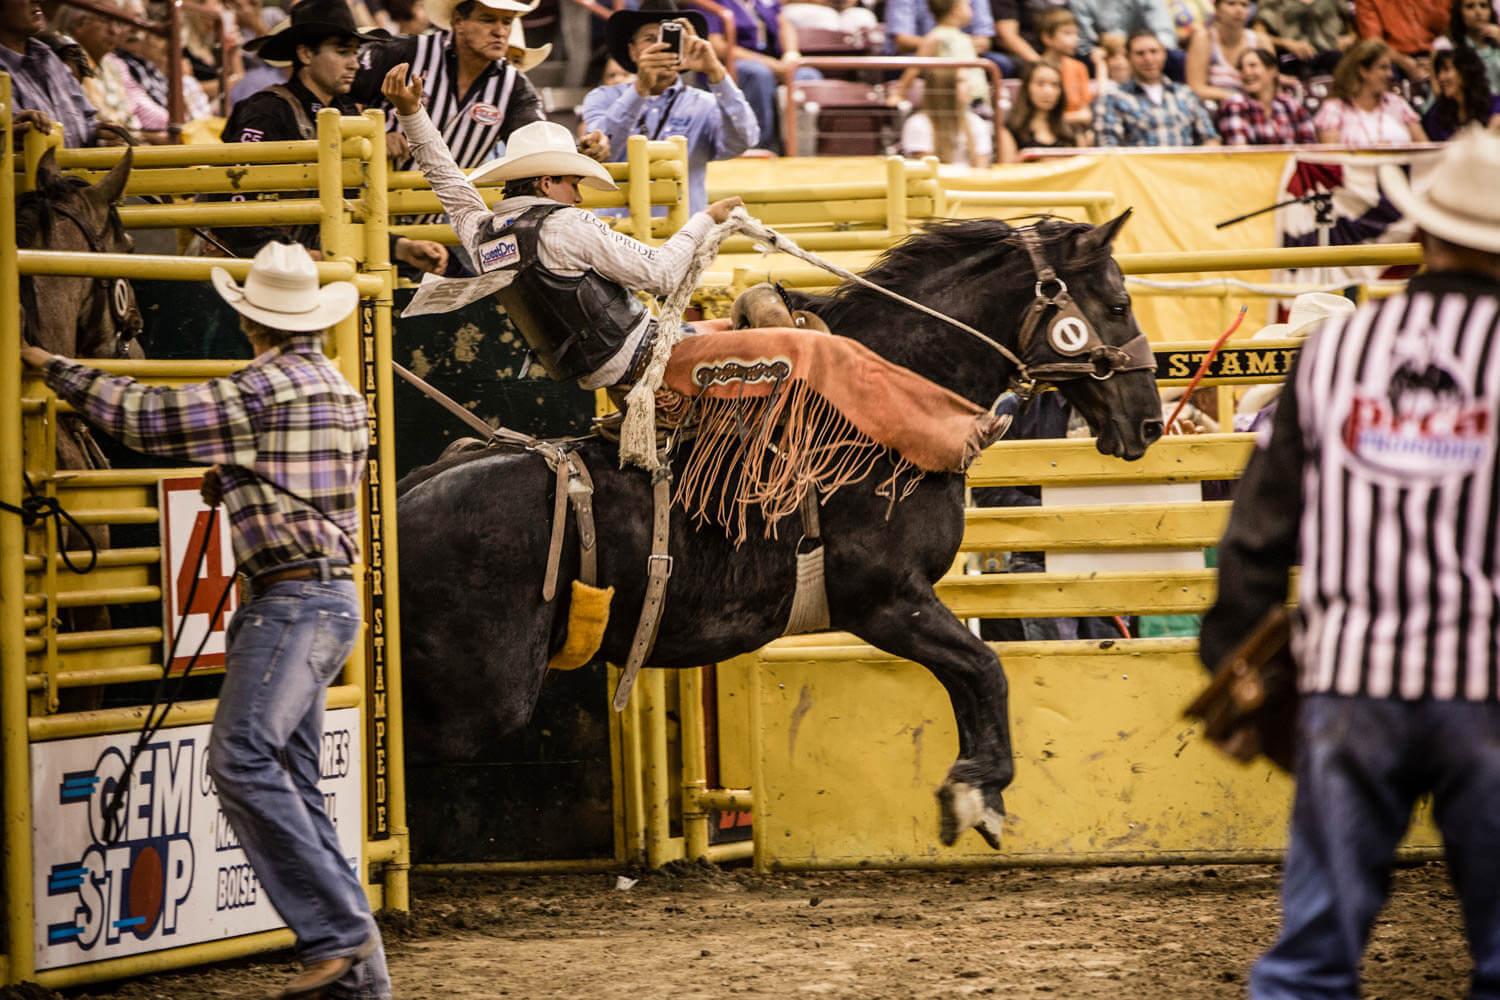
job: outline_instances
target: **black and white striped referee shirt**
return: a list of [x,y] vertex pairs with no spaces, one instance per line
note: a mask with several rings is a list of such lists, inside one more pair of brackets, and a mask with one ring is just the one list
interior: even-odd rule
[[[471,169],[497,156],[496,146],[519,127],[544,119],[539,93],[526,77],[503,60],[491,64],[462,95],[457,92],[458,65],[450,31],[394,39],[369,45],[360,52],[361,67],[350,95],[367,107],[383,106],[387,112],[387,131],[396,131],[395,113],[384,101],[379,88],[389,69],[405,61],[423,80],[424,104],[460,168]],[[414,169],[411,159],[395,165],[398,170]]]
[[1500,471],[1496,423],[1500,408],[1500,282],[1478,274],[1446,272],[1412,278],[1407,291],[1326,326],[1305,344],[1269,431],[1247,467],[1221,547],[1219,600],[1205,619],[1200,643],[1205,662],[1215,666],[1271,605],[1285,597],[1288,570],[1301,551],[1299,669],[1303,691],[1404,699],[1500,701]]

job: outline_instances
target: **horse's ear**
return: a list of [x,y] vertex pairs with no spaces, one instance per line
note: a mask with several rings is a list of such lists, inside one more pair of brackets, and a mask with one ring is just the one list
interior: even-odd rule
[[44,190],[61,179],[61,173],[56,160],[55,147],[49,146],[38,161],[36,172],[36,189]]
[[1133,209],[1127,208],[1120,215],[1105,223],[1097,226],[1082,235],[1079,240],[1078,249],[1080,256],[1087,256],[1092,250],[1102,250],[1112,245],[1119,232],[1131,216]]
[[92,190],[108,204],[115,204],[123,194],[133,163],[133,148],[127,147],[115,166],[111,168],[105,176],[93,186]]

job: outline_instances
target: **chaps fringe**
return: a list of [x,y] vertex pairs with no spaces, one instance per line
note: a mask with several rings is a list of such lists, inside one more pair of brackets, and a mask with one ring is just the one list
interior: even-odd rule
[[867,478],[882,459],[890,459],[895,469],[877,488],[877,495],[890,499],[887,515],[918,486],[924,472],[890,448],[864,435],[806,382],[797,379],[765,397],[730,399],[700,397],[697,401],[698,431],[677,479],[676,503],[698,524],[716,523],[734,536],[737,547],[748,537],[750,509],[758,509],[766,523],[766,537],[776,537],[779,520],[796,512],[809,489],[824,498],[844,486]]

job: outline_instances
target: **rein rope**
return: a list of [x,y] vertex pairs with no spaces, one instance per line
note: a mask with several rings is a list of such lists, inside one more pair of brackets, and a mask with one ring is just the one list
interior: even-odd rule
[[[656,473],[662,466],[655,444],[655,395],[663,380],[672,350],[683,338],[683,315],[705,267],[716,257],[721,243],[734,233],[743,234],[849,281],[870,289],[961,330],[993,348],[1016,367],[1015,381],[1023,395],[1034,391],[1034,380],[1027,365],[1014,352],[974,327],[923,304],[877,284],[795,244],[790,238],[754,219],[742,208],[736,208],[725,223],[715,226],[696,253],[679,283],[669,295],[658,313],[657,335],[652,345],[649,362],[634,387],[628,392],[619,445],[621,467],[629,463]],[[1026,247],[1035,264],[1040,263],[1030,244]]]

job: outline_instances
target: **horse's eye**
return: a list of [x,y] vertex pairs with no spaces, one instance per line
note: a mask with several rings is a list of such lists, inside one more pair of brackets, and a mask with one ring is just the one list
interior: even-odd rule
[[1124,317],[1128,312],[1129,308],[1127,304],[1117,304],[1110,305],[1109,311],[1112,316],[1119,317]]

